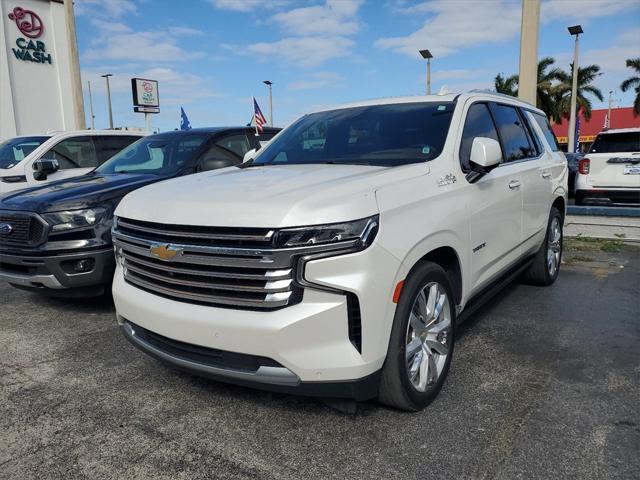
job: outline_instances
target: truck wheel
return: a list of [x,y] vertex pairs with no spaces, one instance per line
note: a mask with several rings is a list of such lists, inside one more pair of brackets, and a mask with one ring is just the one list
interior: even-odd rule
[[525,283],[542,286],[547,286],[553,284],[558,276],[562,257],[563,239],[563,224],[561,212],[556,208],[552,206],[549,218],[545,239],[534,259],[532,264],[525,273],[523,279]]
[[436,397],[442,386],[447,375],[453,353],[456,311],[450,282],[445,271],[437,264],[427,262],[418,266],[405,282],[397,307],[394,319],[386,361],[383,367],[378,400],[383,404],[406,411],[417,411],[423,409]]

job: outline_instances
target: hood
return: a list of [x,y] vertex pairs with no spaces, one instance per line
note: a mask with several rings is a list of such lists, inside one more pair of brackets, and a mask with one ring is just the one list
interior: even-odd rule
[[81,176],[52,182],[44,185],[26,189],[7,194],[0,198],[0,209],[28,211],[43,213],[55,211],[80,209],[119,200],[130,191],[148,184],[163,179],[155,175],[145,174],[116,174],[106,175],[94,173]]
[[283,165],[242,168],[233,167],[184,177],[143,188],[128,195],[119,205],[116,215],[129,218],[172,224],[271,228],[320,224],[352,220],[378,214],[375,191],[378,186],[416,176],[416,165],[391,168],[356,165]]

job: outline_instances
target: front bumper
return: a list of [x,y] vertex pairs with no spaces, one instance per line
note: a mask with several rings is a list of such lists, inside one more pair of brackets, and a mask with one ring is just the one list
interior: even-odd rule
[[[36,256],[24,254],[16,254],[0,253],[0,279],[20,288],[40,290],[48,290],[52,292],[63,292],[70,289],[88,289],[94,287],[102,288],[112,280],[115,263],[112,248],[75,253],[63,253],[55,255],[41,256]],[[73,272],[73,264],[81,260],[88,260],[94,263],[91,268],[84,272],[79,273]]]
[[[384,249],[374,244],[362,252],[310,261],[305,268],[304,280],[327,288],[327,290],[305,287],[301,302],[278,310],[267,311],[217,307],[179,301],[142,290],[124,280],[121,266],[117,267],[113,284],[113,294],[119,321],[127,338],[150,355],[183,369],[224,381],[273,390],[295,392],[299,394],[364,399],[377,395],[377,379],[385,358],[395,306],[392,302],[393,289],[401,267],[400,262]],[[194,347],[265,358],[275,363],[281,370],[263,370],[239,376],[234,368],[225,368],[205,362],[186,361],[160,345],[151,349],[128,331],[127,323],[136,326],[173,341]],[[361,319],[362,345],[360,352],[349,339],[349,309],[347,292],[356,295],[359,300]]]

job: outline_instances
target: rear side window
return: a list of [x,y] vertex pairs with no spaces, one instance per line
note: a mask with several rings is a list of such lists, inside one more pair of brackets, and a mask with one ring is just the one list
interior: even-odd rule
[[20,137],[8,140],[0,144],[0,169],[9,169],[16,165],[48,139],[50,137],[42,136],[34,136],[30,137]]
[[542,131],[546,139],[553,151],[560,151],[555,135],[549,123],[548,119],[544,115],[534,112],[530,112],[532,116]]
[[248,140],[245,134],[238,134],[224,137],[216,142],[216,144],[234,153],[242,158],[245,154],[251,148]]
[[476,137],[487,137],[499,141],[497,133],[492,119],[486,104],[482,103],[476,103],[471,106],[468,111],[464,126],[459,155],[460,163],[463,171],[467,173],[471,170],[470,163],[470,157],[473,141]]
[[126,147],[142,137],[136,136],[119,136],[113,135],[111,136],[105,136],[99,137],[99,141],[97,147],[98,162],[101,164]]
[[96,153],[94,146],[93,139],[89,136],[82,136],[80,137],[75,137],[63,140],[57,144],[44,154],[42,158],[49,159],[54,159],[58,161],[60,169],[87,168],[94,168],[98,165]]
[[537,155],[535,148],[530,142],[522,120],[515,108],[511,106],[495,104],[492,109],[502,143],[503,152],[506,162],[515,161],[532,157]]
[[625,132],[623,133],[610,133],[598,135],[591,147],[589,153],[606,153],[629,152],[640,152],[640,132]]

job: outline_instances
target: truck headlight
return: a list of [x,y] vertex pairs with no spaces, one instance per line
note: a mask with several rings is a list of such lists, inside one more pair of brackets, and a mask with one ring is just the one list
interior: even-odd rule
[[336,246],[348,243],[352,246],[358,249],[365,248],[373,241],[378,229],[378,215],[349,222],[283,229],[278,231],[275,238],[275,245],[278,247],[308,247],[337,244]]
[[96,207],[82,210],[63,211],[45,214],[43,216],[50,225],[52,232],[57,232],[73,230],[90,227],[101,222],[105,218],[107,210],[104,208]]

